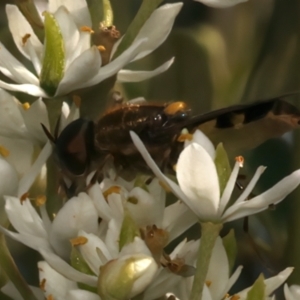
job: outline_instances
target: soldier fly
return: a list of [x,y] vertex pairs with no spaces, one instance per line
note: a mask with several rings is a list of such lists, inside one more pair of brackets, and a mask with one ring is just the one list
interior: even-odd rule
[[63,174],[71,180],[73,193],[78,193],[85,185],[86,178],[89,173],[102,167],[108,159],[112,159],[115,165],[119,169],[142,172],[149,172],[146,164],[132,142],[128,131],[133,131],[137,133],[158,165],[167,172],[171,172],[183,147],[183,142],[177,139],[185,127],[191,134],[197,129],[201,130],[216,144],[222,141],[228,151],[246,148],[253,148],[268,139],[279,136],[297,127],[300,122],[300,113],[298,109],[280,98],[275,98],[269,100],[246,105],[236,105],[206,113],[193,116],[184,102],[176,102],[164,104],[134,103],[120,104],[107,111],[96,121],[81,119],[72,122],[64,128],[58,137],[52,137],[47,129],[43,127],[46,134],[54,143],[54,153]]

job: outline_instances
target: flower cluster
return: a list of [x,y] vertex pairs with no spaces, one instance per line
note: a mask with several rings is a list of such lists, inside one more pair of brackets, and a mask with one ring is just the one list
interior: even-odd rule
[[[235,201],[232,196],[239,172],[244,162],[242,157],[237,157],[232,171],[225,148],[220,144],[216,146],[198,129],[190,133],[184,128],[179,140],[182,150],[174,167],[176,178],[164,173],[148,152],[148,145],[134,132],[128,132],[136,149],[153,175],[137,174],[131,182],[122,178],[118,169],[108,160],[101,164],[103,170],[70,178],[62,174],[57,175],[55,161],[58,157],[56,137],[70,123],[80,117],[80,105],[74,102],[62,102],[60,98],[81,89],[92,87],[109,78],[121,82],[139,82],[164,72],[172,65],[174,57],[152,71],[134,71],[123,69],[128,64],[147,56],[165,41],[182,6],[182,2],[160,5],[162,0],[144,0],[137,15],[123,36],[112,22],[112,10],[109,0],[103,0],[102,20],[95,33],[87,1],[40,0],[33,5],[43,32],[41,36],[20,5],[5,5],[8,24],[15,44],[24,58],[32,63],[31,70],[13,56],[4,45],[0,43],[0,71],[6,79],[0,81],[0,218],[0,294],[14,299],[97,300],[159,299],[200,300],[242,299],[247,300],[275,299],[274,291],[287,280],[294,268],[290,267],[267,279],[261,274],[252,286],[230,295],[232,288],[242,273],[243,266],[234,267],[236,244],[233,230],[224,236],[220,234],[223,224],[258,213],[280,202],[300,184],[300,170],[295,171],[266,191],[249,199],[253,189],[266,167],[260,166],[247,186]],[[16,268],[6,247],[4,235],[40,253],[43,260],[38,263],[39,288],[27,285]],[[66,156],[72,154],[80,163],[89,153],[80,154],[76,142],[87,139],[82,129],[67,146]],[[247,0],[200,0],[206,5],[219,8],[232,6]],[[299,299],[300,286],[284,284],[285,300]],[[4,90],[25,93],[39,98],[31,103],[22,103]],[[187,240],[185,233],[194,225],[201,226],[201,238]],[[47,205],[59,199],[59,207],[54,213],[47,210]],[[77,177],[85,181],[81,190],[72,191]],[[59,110],[54,109],[49,103],[58,103]],[[57,125],[54,129],[54,118]]]
[[[42,15],[45,29],[45,43],[41,42],[28,21],[24,17],[16,5],[6,5],[6,11],[10,29],[15,43],[22,55],[32,63],[35,72],[31,72],[6,49],[4,45],[0,44],[0,56],[1,72],[16,83],[8,83],[1,80],[0,87],[12,91],[17,91],[45,98],[64,95],[76,90],[94,85],[116,74],[119,81],[134,82],[147,79],[167,70],[173,62],[173,58],[153,71],[137,71],[123,70],[124,66],[133,61],[144,57],[157,48],[167,37],[183,3],[167,4],[155,10],[139,32],[130,46],[117,57],[113,59],[123,37],[117,38],[111,42],[113,45],[111,50],[107,49],[102,45],[91,45],[92,24],[86,0],[74,1],[56,1],[50,0],[46,12]],[[103,52],[108,56],[108,61],[104,61]],[[103,31],[110,31],[104,27]],[[159,27],[154,25],[160,23]]]

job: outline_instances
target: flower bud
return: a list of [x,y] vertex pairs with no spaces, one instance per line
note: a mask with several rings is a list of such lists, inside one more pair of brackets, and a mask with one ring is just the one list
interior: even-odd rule
[[124,300],[135,296],[143,291],[151,282],[157,270],[157,265],[152,257],[141,254],[137,254],[133,256],[127,255],[115,260],[112,260],[100,268],[100,273],[98,281],[98,293],[102,299],[111,300]]

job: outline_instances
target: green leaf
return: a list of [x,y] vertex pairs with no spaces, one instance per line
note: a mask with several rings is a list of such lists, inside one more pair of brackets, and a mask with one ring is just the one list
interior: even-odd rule
[[138,12],[133,20],[129,26],[113,57],[113,59],[114,59],[120,55],[122,53],[132,44],[138,33],[153,12],[163,0],[143,0],[143,1]]
[[[84,259],[79,251],[74,247],[72,247],[71,255],[70,260],[71,266],[75,269],[85,274],[91,275],[95,275],[90,268]],[[87,290],[92,292],[97,293],[97,289],[94,287],[92,287],[82,283],[78,283],[78,286],[82,289]]]
[[40,85],[50,96],[54,96],[54,95],[59,84],[64,75],[65,59],[65,55],[64,42],[62,34],[57,22],[53,15],[46,11],[44,14],[45,19],[44,23],[45,27],[45,46],[43,64],[40,77]]
[[233,269],[237,253],[237,245],[235,237],[235,234],[233,229],[231,229],[227,235],[223,237],[222,241],[228,258],[229,264],[229,268],[231,272]]
[[265,298],[265,288],[264,277],[262,273],[255,282],[252,287],[247,294],[247,296],[246,300],[264,300]]
[[222,195],[223,192],[225,188],[231,173],[231,169],[227,153],[225,149],[224,148],[222,143],[219,143],[216,149],[216,152],[215,163],[218,175],[220,188],[220,194]]
[[119,250],[120,250],[126,245],[132,242],[136,236],[140,236],[139,228],[138,227],[130,215],[128,211],[125,211],[124,219],[122,225],[122,227],[120,232],[119,243]]

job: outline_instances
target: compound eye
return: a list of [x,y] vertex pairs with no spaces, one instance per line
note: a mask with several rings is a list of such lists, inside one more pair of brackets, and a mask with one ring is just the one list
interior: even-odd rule
[[57,140],[55,149],[55,153],[61,167],[66,169],[72,174],[78,176],[83,175],[89,167],[91,158],[93,154],[94,149],[93,145],[94,131],[94,125],[92,121],[82,119],[78,119],[67,126],[62,132]]

